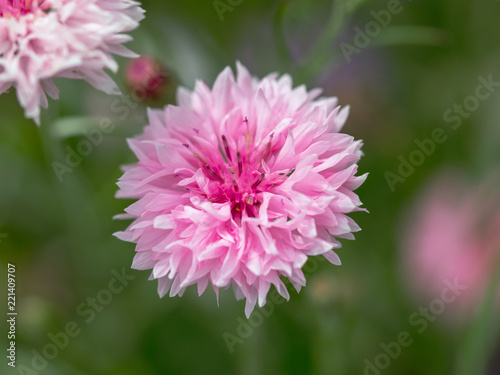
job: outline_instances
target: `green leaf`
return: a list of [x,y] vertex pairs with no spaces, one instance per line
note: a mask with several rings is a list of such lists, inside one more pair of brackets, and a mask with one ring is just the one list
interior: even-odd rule
[[423,26],[392,26],[382,31],[378,37],[373,39],[373,45],[376,46],[395,45],[399,44],[404,45],[409,45],[411,44],[418,45],[441,46],[447,44],[451,39],[451,35],[447,32],[443,30],[435,28]]
[[58,139],[64,139],[72,137],[82,135],[83,130],[87,130],[95,129],[99,127],[99,122],[98,118],[90,117],[74,116],[76,117],[63,117],[55,120],[51,126],[51,132],[54,137]]

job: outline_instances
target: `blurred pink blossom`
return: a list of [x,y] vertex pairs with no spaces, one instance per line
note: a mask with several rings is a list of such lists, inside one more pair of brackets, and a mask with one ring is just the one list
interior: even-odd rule
[[458,315],[470,315],[480,302],[499,261],[500,251],[500,196],[498,192],[498,178],[492,177],[487,181],[477,186],[470,186],[465,178],[455,173],[448,172],[441,175],[430,184],[417,201],[415,209],[407,222],[407,229],[403,244],[404,248],[405,272],[413,289],[426,298],[438,298],[445,286],[444,281],[456,282],[466,287],[449,311],[453,311]]
[[48,107],[47,95],[57,100],[59,91],[53,81],[53,77],[61,77],[85,80],[98,89],[110,94],[119,94],[119,88],[104,71],[106,68],[116,73],[118,66],[111,54],[129,57],[137,56],[121,44],[131,40],[124,32],[135,29],[142,18],[144,11],[139,7],[138,2],[130,0],[0,0],[0,94],[6,92],[10,87],[15,87],[19,103],[24,109],[26,117],[31,118],[39,125],[40,107]]
[[149,112],[150,123],[143,134],[128,142],[138,159],[138,163],[128,166],[118,184],[120,188],[117,198],[139,198],[122,217],[135,219],[126,231],[116,234],[120,239],[137,243],[133,267],[140,270],[153,269],[151,279],[159,279],[158,293],[163,297],[170,289],[170,296],[181,295],[187,286],[197,284],[200,295],[210,282],[215,290],[232,286],[238,299],[246,298],[245,312],[248,317],[257,303],[262,307],[272,284],[284,298],[290,297],[280,277],[286,276],[298,291],[306,282],[302,269],[309,256],[322,255],[332,263],[339,265],[341,260],[332,249],[342,247],[337,238],[353,239],[353,233],[360,228],[345,214],[360,210],[361,201],[353,191],[364,182],[366,175],[356,177],[357,163],[361,155],[361,142],[346,134],[339,133],[348,116],[348,107],[341,110],[335,98],[318,98],[322,90],[307,91],[303,85],[293,89],[291,77],[272,74],[261,80],[253,79],[243,65],[237,64],[237,78],[228,67],[218,76],[212,89],[199,80],[192,93],[182,88],[178,93],[178,106],[168,106],[163,110]]

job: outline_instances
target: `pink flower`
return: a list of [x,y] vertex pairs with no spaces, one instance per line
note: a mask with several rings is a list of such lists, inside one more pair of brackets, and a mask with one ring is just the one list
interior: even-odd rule
[[116,234],[118,238],[138,244],[132,267],[139,270],[152,269],[151,279],[159,279],[158,293],[163,297],[170,288],[170,296],[182,295],[187,286],[197,284],[200,295],[210,282],[218,295],[218,289],[232,286],[238,299],[246,298],[246,316],[250,315],[256,303],[263,307],[272,284],[285,299],[290,296],[279,276],[286,276],[298,291],[306,282],[301,268],[310,256],[322,255],[332,263],[339,265],[341,260],[332,249],[341,247],[337,238],[353,239],[359,228],[346,214],[360,209],[361,202],[353,191],[364,182],[366,175],[356,177],[357,163],[361,155],[361,142],[339,132],[348,116],[348,108],[340,109],[335,98],[317,98],[322,91],[317,89],[307,92],[303,85],[292,90],[291,77],[272,74],[259,81],[252,78],[244,67],[238,63],[236,81],[230,68],[226,68],[217,78],[212,90],[202,82],[197,82],[193,93],[181,88],[178,93],[178,106],[167,106],[164,111],[149,111],[149,124],[142,135],[130,140],[129,145],[139,159],[139,163],[127,166],[120,182],[117,198],[141,198],[126,209],[125,218],[136,218],[127,230]]
[[118,66],[111,54],[129,57],[137,56],[121,44],[132,39],[123,33],[135,29],[143,16],[143,11],[134,0],[0,0],[0,94],[15,86],[19,102],[25,111],[25,116],[34,119],[39,125],[40,106],[47,107],[48,103],[46,94],[54,99],[58,98],[58,90],[53,81],[53,77],[84,79],[98,89],[110,94],[119,94],[119,88],[104,71],[106,68],[116,73]]
[[[417,203],[416,208],[409,218],[407,232],[403,242],[405,274],[414,290],[427,299],[441,298],[443,292],[447,287],[446,282],[460,285],[462,289],[457,288],[452,309],[447,309],[448,314],[452,312],[457,316],[466,316],[473,312],[480,302],[500,256],[500,199],[498,195],[498,178],[471,187],[463,177],[455,173],[445,173],[434,180],[426,189]],[[449,294],[444,297],[448,299],[454,296]]]

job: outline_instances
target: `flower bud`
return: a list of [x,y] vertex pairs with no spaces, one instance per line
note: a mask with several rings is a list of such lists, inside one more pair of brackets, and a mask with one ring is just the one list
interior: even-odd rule
[[159,61],[147,56],[143,56],[131,61],[126,68],[126,82],[130,89],[135,92],[136,95],[145,99],[155,99],[162,95],[167,87],[169,72]]

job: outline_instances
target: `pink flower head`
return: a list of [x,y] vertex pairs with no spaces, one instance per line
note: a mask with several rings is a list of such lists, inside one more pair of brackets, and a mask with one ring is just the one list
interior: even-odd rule
[[236,80],[228,67],[218,76],[212,90],[202,82],[197,82],[193,93],[181,88],[178,93],[178,106],[169,105],[162,111],[149,111],[149,123],[143,134],[128,142],[139,159],[138,163],[127,167],[120,181],[117,198],[141,198],[125,210],[129,213],[121,217],[136,219],[125,232],[116,233],[120,239],[138,243],[132,267],[139,270],[152,269],[151,278],[159,280],[158,293],[163,297],[170,288],[170,296],[182,295],[187,286],[197,284],[200,295],[210,282],[215,289],[232,286],[238,299],[246,298],[246,316],[250,315],[256,303],[263,307],[272,284],[284,298],[289,298],[288,291],[279,276],[286,276],[298,291],[306,282],[302,269],[309,256],[322,255],[334,264],[340,265],[339,257],[332,249],[341,247],[336,238],[354,238],[352,233],[360,229],[346,214],[360,209],[361,202],[352,191],[362,184],[367,175],[356,177],[357,163],[361,155],[361,142],[339,132],[348,116],[348,108],[339,109],[336,98],[317,98],[322,91],[317,89],[307,92],[304,85],[293,89],[291,77],[272,74],[259,81],[252,78],[244,67],[238,63]]
[[[448,313],[452,312],[457,316],[468,316],[480,303],[490,279],[500,258],[500,199],[498,195],[498,177],[474,187],[468,186],[467,180],[457,173],[445,173],[434,180],[426,189],[417,202],[416,209],[411,214],[406,234],[403,242],[405,273],[412,288],[420,295],[428,300],[434,298],[449,299],[454,296],[453,309],[446,309]],[[444,295],[448,283],[459,285],[454,294]],[[500,284],[498,290],[500,298]]]
[[18,99],[25,112],[26,117],[34,119],[39,124],[40,106],[47,107],[48,103],[46,94],[54,99],[58,99],[58,90],[53,81],[53,77],[84,79],[98,89],[110,94],[119,94],[119,88],[103,70],[108,69],[116,73],[118,66],[111,54],[129,57],[137,56],[121,44],[132,39],[123,33],[135,29],[142,18],[144,12],[135,1],[129,0],[0,0],[0,94],[5,92],[11,87],[15,87]]

